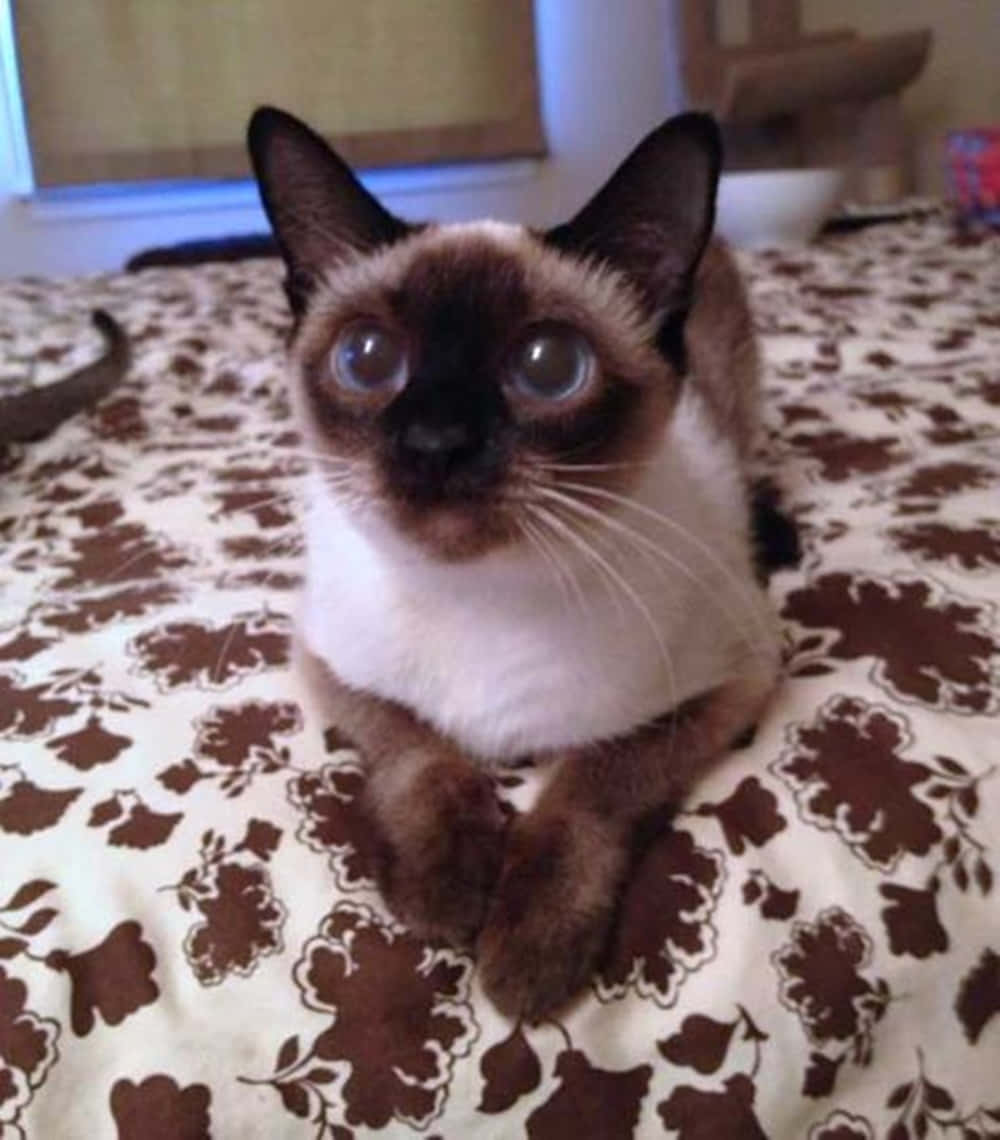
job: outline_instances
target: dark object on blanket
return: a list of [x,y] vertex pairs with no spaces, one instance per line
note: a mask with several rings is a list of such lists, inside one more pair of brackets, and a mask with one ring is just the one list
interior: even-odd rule
[[121,326],[104,310],[95,310],[92,314],[92,322],[105,338],[106,351],[100,358],[53,383],[10,395],[0,396],[0,445],[37,439],[47,434],[66,419],[96,402],[115,388],[127,370],[130,355],[127,337]]
[[126,262],[125,268],[127,272],[134,272],[153,267],[172,267],[198,265],[207,262],[232,262],[265,257],[276,257],[279,252],[272,236],[265,234],[245,234],[213,239],[195,240],[141,251]]
[[801,559],[801,549],[798,528],[793,518],[782,509],[780,492],[777,486],[767,478],[756,481],[752,488],[751,505],[751,522],[758,578],[763,582],[767,581],[773,571],[784,568],[797,566]]

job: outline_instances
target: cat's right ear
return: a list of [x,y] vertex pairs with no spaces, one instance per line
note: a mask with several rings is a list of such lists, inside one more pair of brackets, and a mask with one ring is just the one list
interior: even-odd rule
[[257,108],[248,125],[247,146],[263,204],[288,271],[286,289],[293,312],[299,316],[322,273],[356,252],[366,252],[390,243],[410,232],[410,227],[385,209],[362,185],[348,166],[318,134],[292,115],[272,107]]
[[713,226],[717,188],[722,157],[719,128],[710,115],[691,112],[673,117],[646,137],[627,157],[595,196],[568,222],[548,232],[545,238],[559,249],[611,262],[633,280],[653,310],[673,314],[687,307],[691,282]]

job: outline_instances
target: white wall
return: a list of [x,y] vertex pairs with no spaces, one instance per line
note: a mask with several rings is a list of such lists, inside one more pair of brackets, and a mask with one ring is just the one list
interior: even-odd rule
[[[405,216],[462,219],[490,214],[545,225],[567,216],[590,194],[644,132],[682,105],[682,89],[674,47],[674,0],[535,0],[543,115],[551,154],[544,160],[445,171],[379,172],[365,180],[390,208]],[[237,184],[169,193],[138,193],[35,200],[17,197],[15,141],[8,87],[3,82],[4,57],[0,54],[0,277],[28,273],[54,275],[83,273],[116,268],[132,253],[144,247],[188,239],[263,230],[266,224],[251,185]]]

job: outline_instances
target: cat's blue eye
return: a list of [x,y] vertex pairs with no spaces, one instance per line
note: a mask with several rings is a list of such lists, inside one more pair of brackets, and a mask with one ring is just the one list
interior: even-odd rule
[[555,326],[536,330],[524,341],[514,359],[510,377],[514,387],[523,394],[538,400],[556,401],[565,400],[585,387],[591,379],[595,368],[595,358],[590,345],[581,334],[568,327]]
[[393,331],[373,321],[361,321],[348,326],[339,336],[332,350],[332,371],[337,382],[345,389],[357,392],[396,392],[402,389],[407,380],[407,358],[404,344]]

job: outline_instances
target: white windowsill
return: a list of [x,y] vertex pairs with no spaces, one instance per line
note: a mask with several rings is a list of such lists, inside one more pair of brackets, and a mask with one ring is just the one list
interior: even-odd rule
[[[32,224],[47,224],[110,217],[122,218],[181,212],[245,211],[259,206],[257,187],[251,180],[201,184],[190,183],[122,186],[41,191],[19,196],[21,205]],[[541,159],[522,159],[496,162],[367,172],[359,176],[370,191],[378,196],[391,195],[395,197],[424,194],[434,191],[527,183],[538,177]]]

